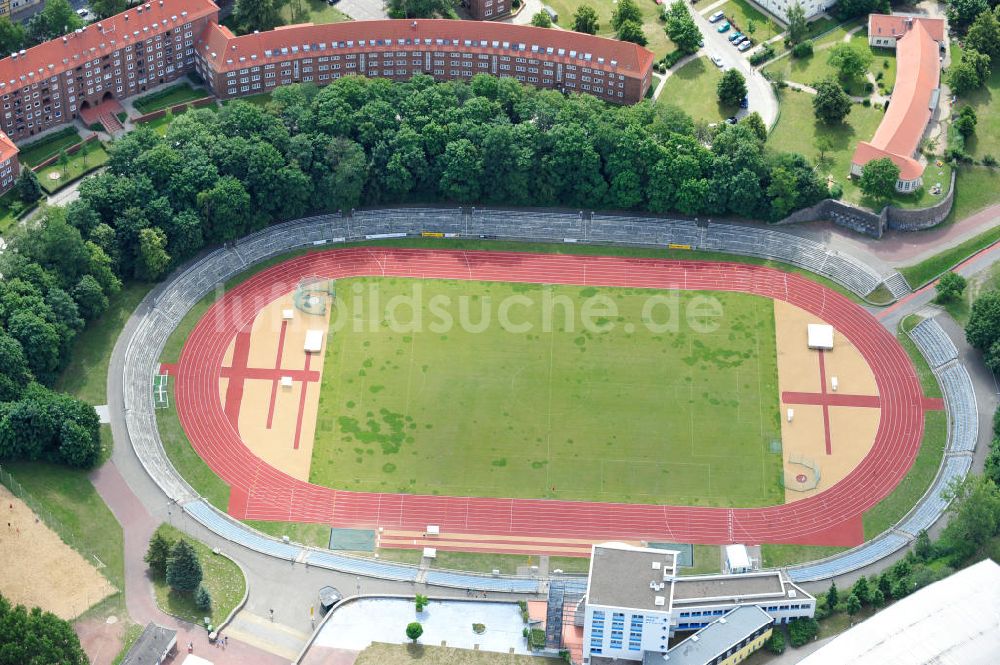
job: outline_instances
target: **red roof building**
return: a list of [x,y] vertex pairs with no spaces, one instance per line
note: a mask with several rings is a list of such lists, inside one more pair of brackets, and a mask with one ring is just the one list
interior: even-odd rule
[[20,166],[17,157],[19,150],[15,143],[4,133],[0,131],[0,194],[4,193],[12,188],[20,172]]
[[653,53],[635,44],[574,32],[490,22],[421,19],[363,21],[317,25],[306,23],[236,37],[227,27],[212,24],[204,33],[197,50],[197,70],[220,99],[262,93],[284,84],[306,81],[321,85],[350,74],[408,80],[415,74],[428,74],[439,80],[468,79],[479,73],[515,78],[525,84],[571,92],[585,92],[614,103],[635,103],[643,98],[651,82]]
[[919,143],[938,103],[940,78],[939,49],[944,37],[944,21],[940,19],[926,19],[918,17],[874,15],[869,16],[869,40],[872,45],[896,49],[898,66],[896,80],[888,108],[873,138],[859,143],[852,159],[851,174],[860,176],[863,166],[874,159],[889,158],[900,168],[900,174],[896,189],[904,193],[916,190],[922,185],[923,163],[916,157]]

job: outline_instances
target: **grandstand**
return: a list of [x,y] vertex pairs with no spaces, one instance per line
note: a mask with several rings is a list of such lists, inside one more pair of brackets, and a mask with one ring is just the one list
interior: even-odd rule
[[[265,536],[208,506],[174,469],[163,450],[155,420],[153,383],[166,339],[190,308],[209,292],[255,263],[296,249],[375,237],[419,236],[427,231],[455,237],[624,244],[665,247],[671,243],[708,251],[718,251],[784,261],[828,277],[864,297],[884,283],[897,296],[902,290],[897,272],[884,275],[850,256],[828,251],[818,243],[771,229],[720,224],[700,225],[688,220],[520,211],[421,208],[354,212],[351,216],[320,215],[270,227],[208,254],[166,284],[132,332],[124,366],[124,395],[126,422],[132,444],[146,471],[170,499],[177,502],[202,523],[237,544],[290,560],[308,560],[310,564],[338,570],[361,570],[356,566],[377,566],[362,574],[410,577],[413,567],[364,560],[291,545]],[[813,579],[850,570],[894,551],[907,542],[905,537],[891,533],[835,561],[827,561],[819,569],[793,571],[793,579]],[[497,588],[491,577],[434,577],[438,584],[460,584],[468,588]],[[961,434],[963,451],[975,440],[974,431]],[[955,399],[947,398],[950,410]]]

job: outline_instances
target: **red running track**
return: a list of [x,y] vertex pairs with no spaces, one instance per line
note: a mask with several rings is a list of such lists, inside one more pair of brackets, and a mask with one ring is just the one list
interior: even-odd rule
[[[207,312],[186,341],[177,369],[176,400],[181,422],[196,451],[231,488],[229,513],[244,519],[329,523],[334,526],[423,530],[427,524],[438,524],[445,531],[478,534],[707,543],[784,543],[855,545],[863,541],[861,514],[885,496],[900,482],[914,461],[922,437],[924,401],[919,381],[904,349],[871,315],[847,298],[804,277],[764,267],[732,263],[470,251],[416,250],[385,248],[345,248],[314,253],[289,260],[253,276],[229,292]],[[277,297],[294,289],[300,278],[315,275],[332,278],[356,276],[385,276],[745,292],[788,302],[830,322],[856,346],[874,372],[880,398],[881,418],[871,451],[845,479],[820,494],[788,504],[761,508],[727,508],[621,504],[573,501],[456,497],[352,492],[321,487],[297,480],[262,461],[245,446],[219,401],[219,384],[225,352],[239,331],[249,326],[260,309]]]

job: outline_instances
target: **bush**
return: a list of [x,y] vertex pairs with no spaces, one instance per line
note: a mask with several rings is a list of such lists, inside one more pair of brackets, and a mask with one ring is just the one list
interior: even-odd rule
[[801,58],[812,56],[814,52],[813,42],[806,40],[794,46],[791,50],[792,57]]
[[205,612],[211,612],[212,602],[210,594],[204,586],[199,586],[195,594],[194,600],[197,608]]
[[668,68],[673,67],[679,60],[683,58],[685,54],[679,50],[675,50],[665,55],[662,59],[662,63]]
[[427,596],[419,594],[416,594],[415,599],[415,606],[416,612],[422,612],[428,604],[429,600]]
[[956,299],[961,296],[967,286],[967,282],[965,278],[958,274],[953,272],[948,272],[941,276],[935,288],[937,293],[936,300],[939,302],[945,302]]
[[775,627],[770,637],[765,644],[764,648],[771,653],[781,655],[786,649],[786,641],[783,633]]
[[996,167],[998,163],[996,158],[990,154],[986,154],[983,156],[982,163],[983,165],[989,167]]
[[405,633],[408,639],[414,642],[416,642],[423,633],[422,625],[418,622],[411,622],[406,626]]
[[812,640],[818,634],[818,625],[815,619],[807,618],[798,618],[791,620],[788,624],[789,636],[791,645],[796,648],[800,647]]
[[765,43],[762,48],[748,58],[749,63],[754,66],[759,65],[774,57],[775,52],[773,46],[769,43]]
[[530,630],[529,641],[529,647],[534,650],[540,650],[545,648],[545,633],[542,629],[533,628]]
[[868,97],[862,100],[862,105],[867,108],[867,107],[871,107],[871,101]]
[[843,188],[841,184],[835,181],[830,188],[829,193],[830,198],[834,199],[838,199],[842,198],[843,194]]

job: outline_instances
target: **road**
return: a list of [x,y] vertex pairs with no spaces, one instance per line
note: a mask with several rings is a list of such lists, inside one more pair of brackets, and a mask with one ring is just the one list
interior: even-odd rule
[[[695,22],[703,34],[705,45],[703,50],[709,58],[716,56],[721,58],[725,69],[736,69],[744,75],[748,90],[749,108],[745,110],[741,109],[737,116],[740,117],[754,111],[759,112],[767,128],[772,128],[778,118],[778,102],[771,84],[754,68],[749,63],[744,54],[739,52],[727,39],[730,32],[719,34],[717,30],[717,24],[712,24],[700,13],[692,10]],[[715,12],[709,10],[709,15]]]

